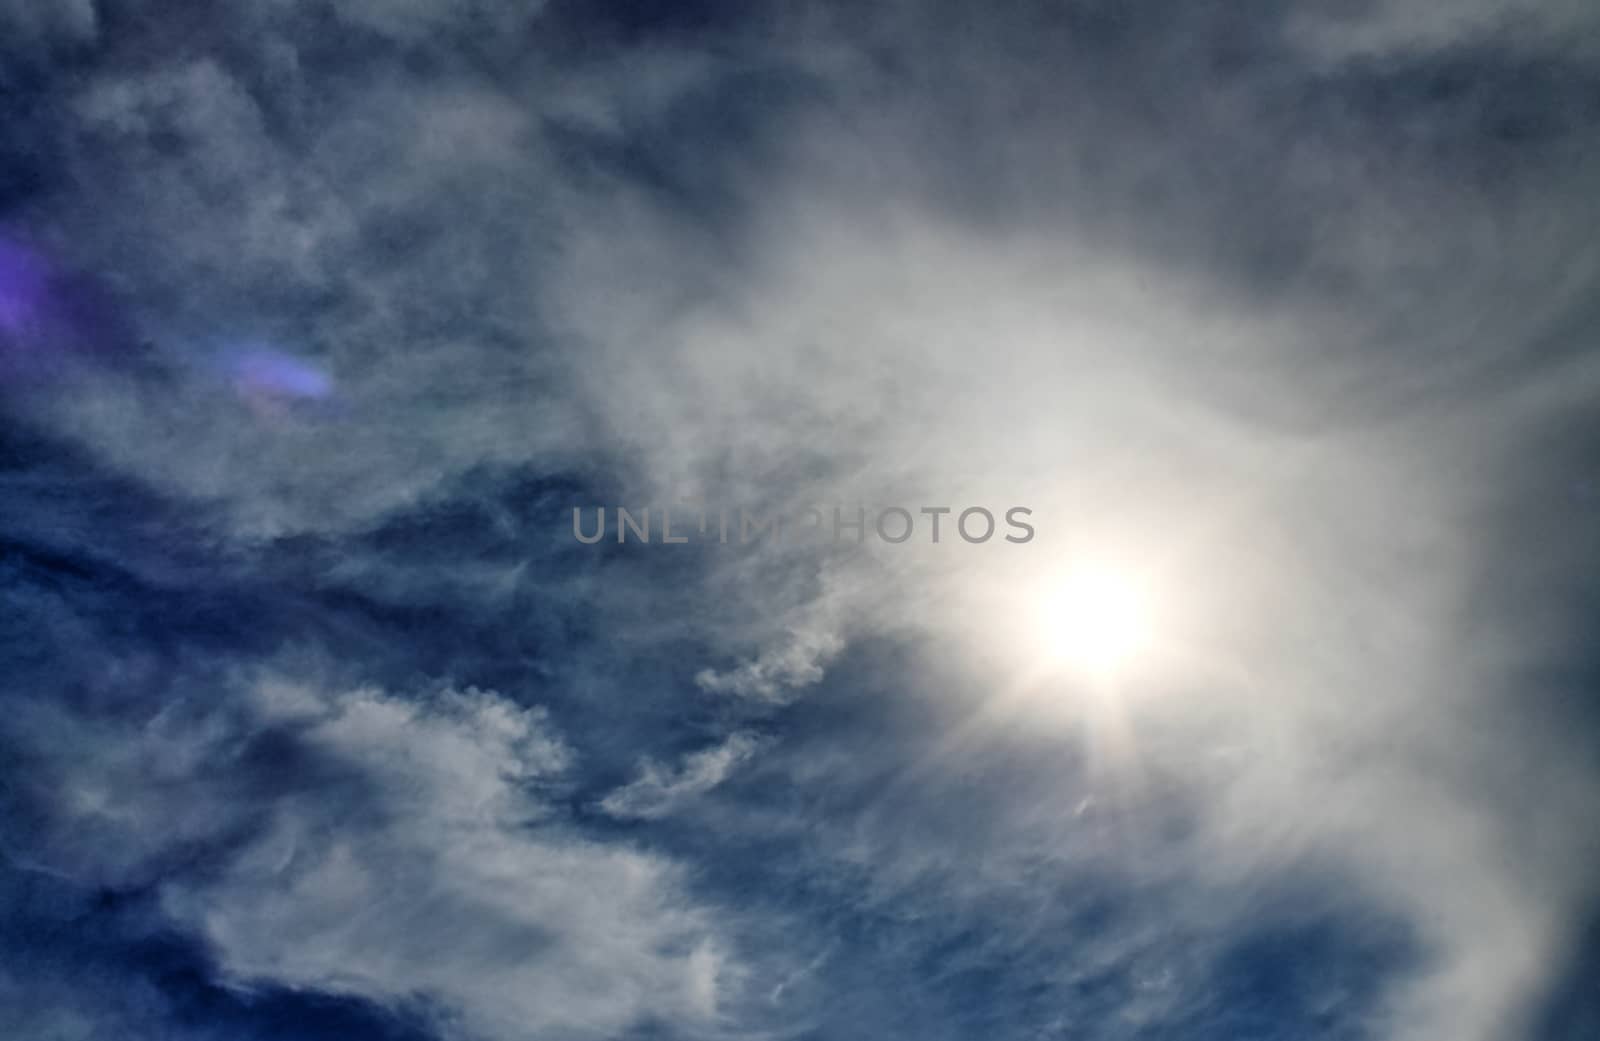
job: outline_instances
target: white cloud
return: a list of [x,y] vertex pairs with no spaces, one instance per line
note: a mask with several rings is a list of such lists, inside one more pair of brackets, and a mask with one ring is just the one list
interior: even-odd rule
[[[577,373],[651,478],[641,494],[740,501],[1029,502],[1045,536],[1011,556],[892,548],[819,564],[829,639],[911,629],[995,660],[1028,601],[1017,594],[1073,552],[1109,552],[1163,569],[1176,638],[1193,658],[1161,681],[1175,691],[1134,710],[1133,740],[1146,768],[1198,796],[1201,854],[1179,868],[1245,885],[1315,861],[1415,928],[1426,957],[1381,1012],[1392,1038],[1488,1041],[1513,1031],[1562,953],[1593,848],[1592,828],[1554,837],[1598,792],[1593,773],[1559,735],[1535,725],[1512,735],[1518,669],[1550,646],[1507,605],[1469,619],[1486,575],[1515,567],[1482,517],[1513,480],[1527,429],[1577,414],[1528,402],[1527,387],[1596,377],[1592,368],[1563,364],[1507,394],[1476,381],[1475,373],[1530,347],[1547,315],[1569,314],[1594,268],[1588,248],[1541,216],[1559,206],[1530,192],[1487,198],[1428,177],[1417,186],[1354,174],[1326,198],[1309,154],[1285,171],[1311,213],[1343,206],[1310,262],[1346,272],[1367,310],[1295,290],[1271,300],[1067,222],[997,235],[966,229],[906,194],[864,199],[806,169],[769,196],[735,272],[696,255],[671,224],[622,206],[583,222],[569,277],[549,286],[551,304],[593,350]],[[762,694],[795,655],[790,627],[778,623],[742,670],[703,674],[703,686]],[[965,864],[963,853],[938,844],[851,857],[874,872],[901,873],[920,857]],[[1586,277],[1501,278],[1502,254],[1472,245],[1480,220],[1545,277],[1581,268]],[[1521,547],[1525,566],[1559,575],[1574,549]],[[757,612],[774,586],[743,559],[739,590]],[[1549,760],[1542,781],[1485,768],[1501,757]],[[1591,207],[1565,178],[1531,176],[1565,206]],[[1034,855],[1002,826],[984,862]],[[1394,228],[1391,218],[1426,197],[1430,226]],[[834,158],[852,143],[821,134],[807,150]],[[1015,727],[1075,734],[1048,714]],[[781,467],[786,456],[818,461],[792,481]],[[638,288],[619,306],[607,288],[615,280]],[[883,166],[895,164],[893,138],[875,140]],[[1048,810],[1026,803],[1001,812],[1002,821]],[[1070,862],[1077,844],[1063,825],[1060,854]],[[973,698],[1004,682],[970,680]],[[1406,350],[1421,374],[1384,354]],[[1530,826],[1546,838],[1535,850],[1522,840]],[[939,769],[974,768],[959,752]],[[1486,647],[1484,626],[1506,638]]]
[[599,804],[604,811],[618,818],[656,818],[672,813],[688,801],[711,790],[724,781],[732,771],[751,757],[758,748],[758,742],[751,734],[735,733],[718,745],[687,755],[676,769],[667,768],[648,760],[642,765],[639,777],[607,795]]
[[718,967],[726,957],[713,917],[685,894],[679,868],[659,855],[580,838],[551,818],[538,787],[557,778],[568,757],[541,717],[481,691],[448,695],[423,707],[370,692],[286,699],[282,690],[266,699],[267,713],[297,720],[305,743],[371,793],[374,801],[342,800],[314,787],[272,803],[269,826],[234,860],[201,884],[168,886],[163,903],[174,917],[197,928],[218,953],[225,974],[242,984],[257,980],[404,1005],[416,1002],[441,1010],[443,1028],[450,1036],[583,1038],[613,1036],[645,1018],[714,1027],[728,977]]
[[[1193,844],[1162,868],[1197,884],[1172,919],[1216,930],[1206,899],[1314,861],[1414,928],[1428,957],[1384,1010],[1394,1041],[1489,1041],[1513,1031],[1561,947],[1593,853],[1594,772],[1548,721],[1518,717],[1519,673],[1556,642],[1494,586],[1533,573],[1572,574],[1582,552],[1558,541],[1513,547],[1494,521],[1539,445],[1600,390],[1593,366],[1504,367],[1560,332],[1594,284],[1590,173],[1531,163],[1506,185],[1383,148],[1336,119],[1280,141],[1258,136],[1281,81],[1245,82],[1195,101],[1192,154],[1068,90],[991,110],[979,91],[953,145],[938,114],[877,83],[837,85],[858,107],[788,127],[784,170],[734,185],[759,203],[724,241],[620,178],[568,183],[539,145],[535,84],[503,96],[374,80],[330,107],[303,157],[277,146],[247,89],[205,61],[87,88],[78,131],[112,157],[78,172],[131,186],[122,206],[84,223],[112,258],[158,234],[164,283],[247,300],[263,288],[337,286],[340,304],[316,337],[351,412],[332,426],[264,426],[195,379],[158,392],[109,385],[64,402],[54,421],[122,468],[187,495],[226,503],[243,535],[356,527],[482,462],[549,462],[592,451],[638,475],[637,501],[1014,503],[1035,507],[1042,538],[1018,551],[888,547],[854,557],[727,556],[703,577],[737,627],[672,620],[741,664],[698,673],[700,687],[777,705],[794,700],[851,640],[886,631],[929,642],[951,671],[902,696],[970,708],[996,746],[1094,735],[1073,699],[984,718],[1030,585],[1076,551],[1153,561],[1170,599],[1170,639],[1189,655],[1129,709],[1127,757],[1095,778],[1097,799],[1142,771],[1192,800]],[[714,1019],[738,964],[670,860],[569,834],[536,790],[559,779],[564,753],[543,722],[489,694],[461,694],[428,709],[357,691],[286,710],[311,746],[375,787],[375,812],[350,817],[310,789],[270,802],[270,828],[204,885],[172,885],[167,906],[211,939],[232,976],[448,1007],[470,1034],[604,1037],[649,1014],[702,1026]],[[1053,785],[985,820],[989,843],[826,826],[822,856],[857,867],[890,893],[921,886],[999,932],[1105,848],[1087,843]],[[113,877],[145,871],[165,846],[147,836],[166,796],[130,780],[190,769],[155,732],[152,745],[109,752],[66,791],[104,851],[61,837],[62,849]],[[671,769],[653,764],[601,803],[617,816],[658,816],[720,783],[752,750],[738,736]],[[1384,4],[1373,36],[1325,44],[1332,56],[1468,40],[1514,4],[1443,14]],[[951,155],[989,154],[1006,177],[963,189],[1016,202],[997,219],[957,211],[938,181]],[[1300,277],[1259,288],[1215,256],[1254,234],[1283,248]],[[1013,62],[974,33],[939,70],[1005,98]],[[627,90],[548,102],[609,131],[641,100]],[[1156,946],[1155,925],[1061,957],[1136,963]],[[231,819],[225,799],[188,794],[178,836],[211,836]],[[409,41],[436,29],[432,8],[360,16]],[[986,755],[955,740],[931,771],[957,778]],[[1180,964],[1154,1005],[1193,993],[1204,973]],[[175,339],[219,320],[200,304],[165,322]],[[199,145],[197,159],[170,159],[155,145],[173,134]],[[669,94],[694,81],[692,59],[659,78]]]
[[[447,1038],[611,1038],[646,1020],[713,1035],[741,1001],[747,969],[716,912],[690,894],[682,867],[660,854],[576,834],[554,806],[572,757],[542,714],[476,689],[405,700],[374,690],[329,691],[268,675],[252,681],[245,701],[174,705],[133,737],[57,715],[53,747],[71,750],[43,768],[59,781],[58,832],[31,845],[40,860],[20,865],[88,883],[121,886],[159,877],[162,907],[174,922],[203,936],[232,986],[267,985],[359,997],[382,1005],[420,1009]],[[176,869],[198,850],[211,850],[200,872]]]

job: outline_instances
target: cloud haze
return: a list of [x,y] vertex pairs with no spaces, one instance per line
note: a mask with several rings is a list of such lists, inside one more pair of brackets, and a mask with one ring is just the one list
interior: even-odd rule
[[[140,2],[0,10],[9,129],[0,133],[0,520],[4,573],[0,911],[21,939],[0,967],[0,991],[38,996],[0,1025],[20,1037],[708,1038],[1330,1038],[1576,1041],[1597,1013],[1573,988],[1593,971],[1600,794],[1594,706],[1595,353],[1596,20],[1582,4],[1229,6],[1023,3],[989,11],[935,1],[878,5],[223,4],[184,25]],[[1032,509],[1033,543],[579,545],[570,536],[572,507],[709,504],[772,511],[855,504]],[[1130,577],[1149,601],[1148,642],[1111,682],[1052,665],[1047,599],[1083,565]]]

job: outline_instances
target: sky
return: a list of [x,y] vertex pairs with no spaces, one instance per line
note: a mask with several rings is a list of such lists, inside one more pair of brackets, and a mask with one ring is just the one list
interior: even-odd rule
[[[1595,1041],[1600,1027],[1600,351],[1600,10],[1576,0],[1290,2],[577,0],[0,0],[0,1041]],[[787,536],[739,537],[743,516],[788,518]],[[618,538],[619,509],[653,514],[652,538]],[[993,538],[964,538],[969,509],[996,518]]]

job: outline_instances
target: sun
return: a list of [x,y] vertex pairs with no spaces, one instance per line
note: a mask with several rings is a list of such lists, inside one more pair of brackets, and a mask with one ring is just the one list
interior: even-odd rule
[[1042,594],[1036,623],[1041,651],[1051,664],[1099,677],[1107,677],[1128,668],[1150,641],[1149,614],[1143,589],[1131,577],[1108,569],[1088,567],[1075,569],[1048,585]]

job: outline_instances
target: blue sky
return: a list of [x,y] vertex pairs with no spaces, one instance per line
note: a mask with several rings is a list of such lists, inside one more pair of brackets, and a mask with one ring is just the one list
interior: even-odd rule
[[[1600,49],[1591,5],[1564,0],[1357,4],[568,2],[0,0],[0,1040],[773,1041],[1587,1041],[1600,1036],[1600,735],[1594,647],[1600,494],[1596,320]],[[718,507],[790,515],[816,505],[1031,509],[1030,542],[934,542],[579,543],[572,510]]]

